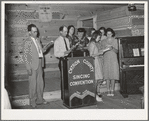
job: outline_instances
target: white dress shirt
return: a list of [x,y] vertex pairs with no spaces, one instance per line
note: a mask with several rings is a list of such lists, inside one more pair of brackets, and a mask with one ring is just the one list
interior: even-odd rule
[[[55,40],[54,45],[54,53],[55,57],[59,57],[58,58],[66,56],[68,56],[63,53],[66,51],[67,51],[66,48],[64,40],[65,39],[61,36],[60,36]],[[68,50],[70,49],[70,44],[68,38],[65,38]]]
[[38,40],[32,37],[31,38],[33,41],[37,49],[37,50],[39,57],[43,57],[42,49],[40,44],[39,44]]

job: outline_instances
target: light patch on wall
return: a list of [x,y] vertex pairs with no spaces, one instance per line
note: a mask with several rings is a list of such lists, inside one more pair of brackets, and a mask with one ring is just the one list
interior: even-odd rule
[[52,14],[50,5],[39,5],[39,20],[42,22],[50,22],[52,19]]

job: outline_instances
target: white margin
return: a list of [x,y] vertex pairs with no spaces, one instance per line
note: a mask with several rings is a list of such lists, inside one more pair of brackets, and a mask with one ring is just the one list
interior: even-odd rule
[[[146,91],[145,95],[147,98],[147,100],[145,102],[145,109],[140,109],[135,110],[133,109],[121,109],[111,110],[89,109],[90,110],[82,109],[81,110],[75,109],[68,110],[64,109],[59,110],[57,109],[53,109],[35,110],[31,110],[26,109],[22,110],[14,110],[16,109],[10,110],[2,109],[1,112],[2,121],[3,120],[57,120],[55,119],[64,120],[76,120],[80,119],[85,120],[101,120],[105,119],[112,120],[112,119],[117,120],[146,120],[148,117],[148,109],[147,111],[148,105],[148,76],[147,78],[148,72],[148,46],[148,38],[149,37],[145,36],[145,41],[147,42],[145,45],[145,55],[146,53],[145,60],[145,66],[146,64],[145,71],[145,88],[147,92]],[[52,3],[50,4],[57,3],[63,4],[72,3],[77,3],[81,4],[86,3],[101,3],[111,4],[109,3],[121,4],[126,3],[124,4],[133,3],[144,3],[145,5],[145,31],[145,35],[148,34],[148,10],[147,12],[148,8],[147,2],[143,1],[140,2],[136,1],[113,1],[115,2],[110,1],[102,2],[104,1],[99,2],[95,1],[85,1],[87,2],[81,1],[63,1],[65,2],[59,1],[54,2],[52,1],[48,2],[42,1],[41,2],[37,1],[30,1],[32,2],[24,1],[13,1],[13,5],[15,3],[43,3],[41,4],[48,3]],[[1,10],[2,15],[1,18],[2,31],[1,32],[2,37],[1,41],[2,43],[1,50],[2,54],[1,52],[2,58],[1,56],[2,61],[1,78],[1,92],[3,92],[4,85],[4,51],[4,34],[4,20],[5,22],[4,5],[6,3],[12,3],[12,1],[7,1],[3,2],[2,0],[1,5],[2,5]],[[1,107],[2,108],[3,108],[3,93],[2,94]]]

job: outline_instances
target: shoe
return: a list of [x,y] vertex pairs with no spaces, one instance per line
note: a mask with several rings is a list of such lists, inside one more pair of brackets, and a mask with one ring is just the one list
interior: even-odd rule
[[31,107],[34,108],[36,107],[36,103],[35,100],[31,99],[30,98],[30,102],[29,102]]
[[108,93],[107,96],[111,96],[112,95]]
[[111,96],[114,96],[114,94],[111,94]]
[[46,104],[50,103],[44,100],[42,101],[44,102],[36,102],[37,105]]
[[98,96],[101,97],[102,97],[102,95],[99,91]]
[[110,91],[109,89],[107,92],[107,96],[111,96]]
[[97,94],[96,96],[96,101],[98,102],[102,102],[103,101],[102,98],[100,98]]
[[30,107],[35,108],[36,106],[36,104],[34,103],[30,105],[32,106]]
[[50,102],[44,101],[43,104],[48,104]]

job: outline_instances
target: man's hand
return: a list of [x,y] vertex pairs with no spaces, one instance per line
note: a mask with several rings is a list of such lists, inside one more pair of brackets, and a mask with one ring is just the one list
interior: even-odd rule
[[30,69],[28,70],[27,71],[28,75],[31,76],[32,74],[32,70]]
[[70,50],[66,51],[63,53],[66,55],[70,53],[72,51]]
[[98,55],[94,54],[91,56],[95,58],[95,57]]
[[47,49],[47,48],[44,47],[43,49],[43,53],[45,53]]

